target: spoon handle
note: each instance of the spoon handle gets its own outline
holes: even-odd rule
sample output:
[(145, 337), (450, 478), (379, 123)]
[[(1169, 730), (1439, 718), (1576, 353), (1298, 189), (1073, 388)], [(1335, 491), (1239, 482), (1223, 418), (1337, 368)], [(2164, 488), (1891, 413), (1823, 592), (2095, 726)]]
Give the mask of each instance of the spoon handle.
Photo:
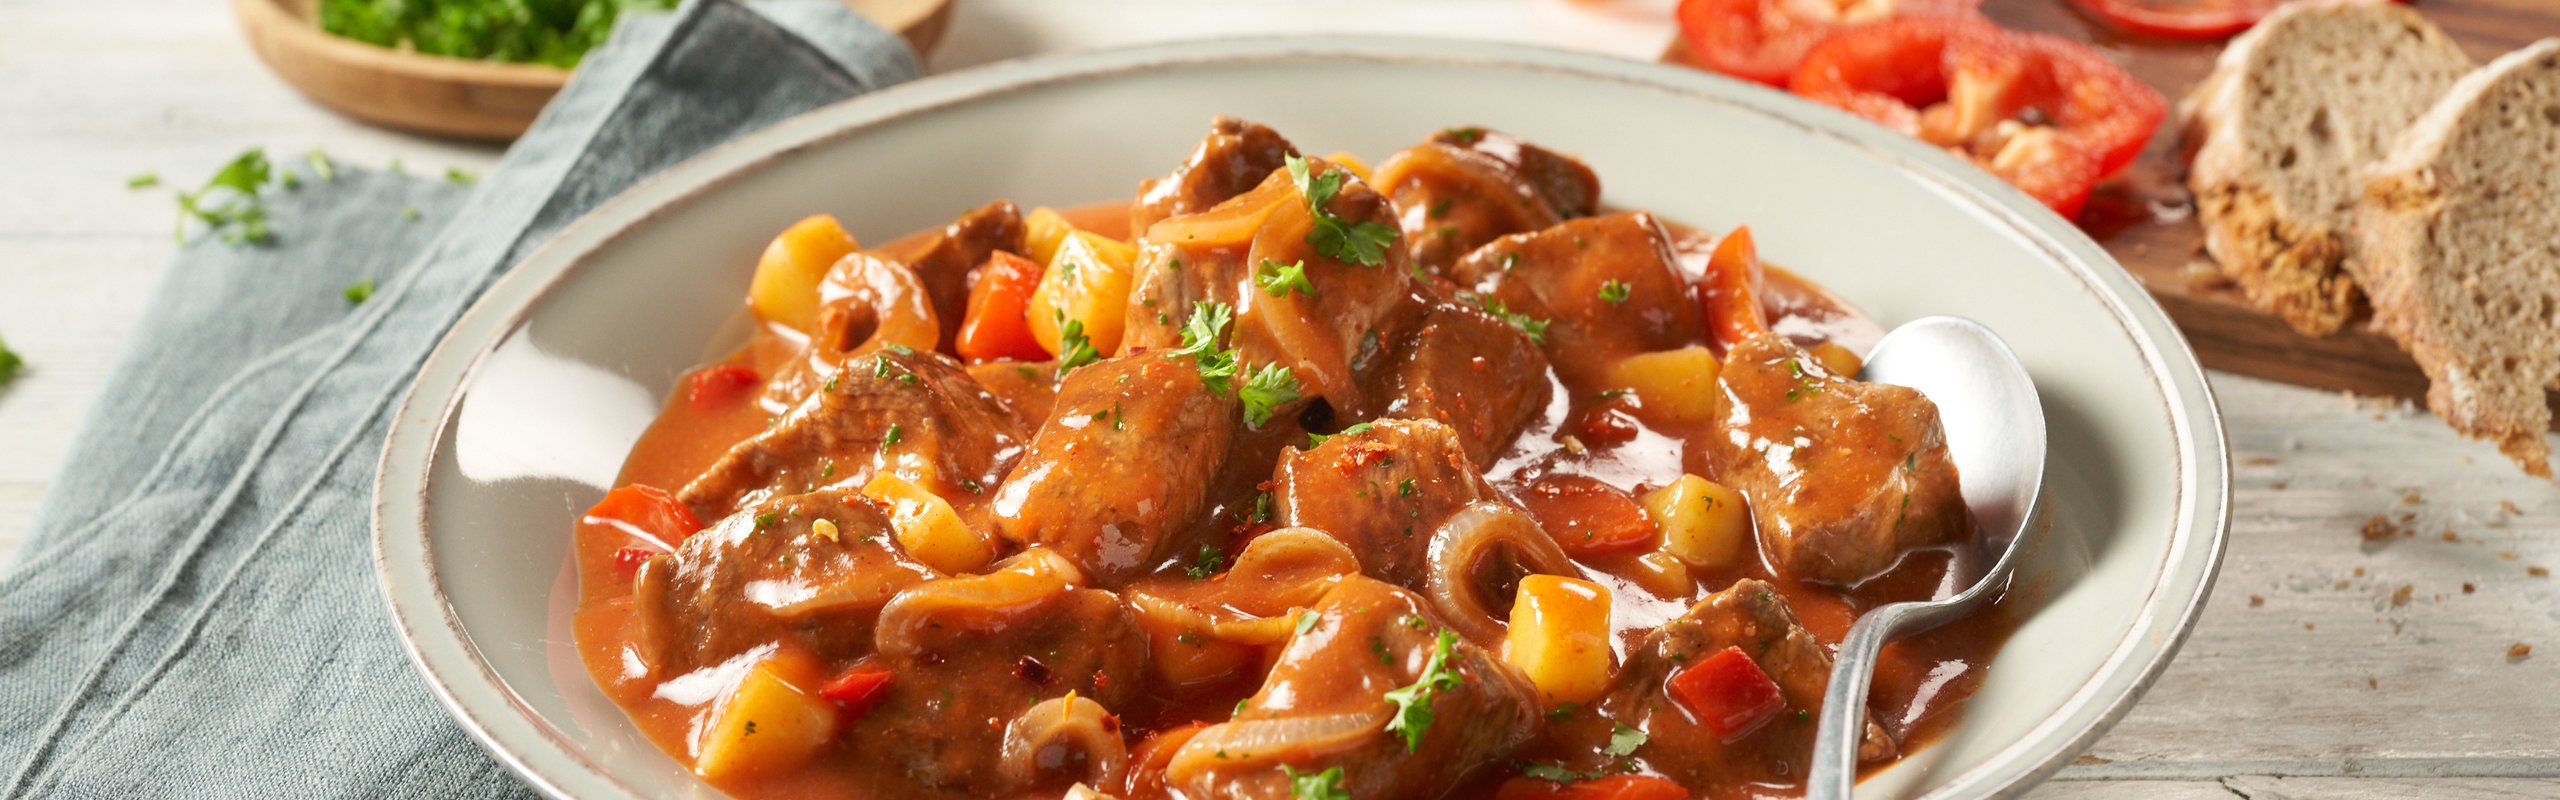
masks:
[(1876, 609), (1862, 616), (1847, 633), (1836, 652), (1834, 667), (1823, 699), (1806, 793), (1807, 800), (1849, 800), (1857, 774), (1857, 749), (1863, 737), (1867, 698), (1880, 648), (1891, 639), (1907, 613), (1924, 604), (1894, 603)]

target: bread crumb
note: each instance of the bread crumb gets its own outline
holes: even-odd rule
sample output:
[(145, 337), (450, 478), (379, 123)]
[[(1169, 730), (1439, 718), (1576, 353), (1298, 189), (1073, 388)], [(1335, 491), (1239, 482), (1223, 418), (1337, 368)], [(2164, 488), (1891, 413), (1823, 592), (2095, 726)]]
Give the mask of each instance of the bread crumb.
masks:
[(2516, 560), (2517, 556), (2515, 552), (2511, 550), (2501, 550), (2496, 555), (2502, 560)]
[(2112, 763), (2113, 760), (2094, 755), (2084, 755), (2074, 758), (2073, 765), (2100, 765)]
[(2374, 689), (2378, 689), (2378, 679), (2370, 676), (2367, 678), (2369, 688)]
[(2393, 538), (2401, 532), (2385, 515), (2377, 514), (2369, 518), (2363, 525), (2359, 532), (2362, 539), (2367, 542), (2378, 542)]
[(2284, 490), (2289, 487), (2289, 482), (2285, 481), (2276, 481), (2270, 484), (2270, 489), (2280, 491)]
[(2443, 541), (2451, 543), (2459, 542), (2459, 537), (2456, 532), (2450, 529), (2446, 529), (2440, 533), (2440, 537)]
[(2351, 588), (2352, 584), (2350, 580), (2346, 579), (2340, 579), (2335, 582), (2333, 589), (2344, 590)]
[(2404, 493), (2400, 499), (2400, 503), (2408, 505), (2416, 505), (2424, 502), (2422, 494), (2416, 490), (2411, 490)]
[(2476, 586), (2471, 582), (2465, 582), (2461, 585), (2461, 589), (2464, 594), (2473, 594), (2476, 590)]
[(2359, 566), (2353, 569), (2353, 575), (2357, 577), (2363, 577), (2366, 573), (2366, 568)]
[(2264, 456), (2253, 456), (2242, 459), (2243, 466), (2273, 466), (2281, 463), (2280, 459), (2274, 457)]
[(2498, 503), (2500, 510), (2510, 515), (2522, 515), (2520, 509), (2513, 503), (2509, 500), (2501, 499)]
[(2306, 631), (2316, 630), (2316, 625), (2310, 622), (2306, 622), (2302, 624)]
[(2264, 606), (2265, 598), (2260, 595), (2251, 595), (2249, 598), (2249, 606), (2253, 608)]
[(2413, 594), (2413, 585), (2404, 583), (2395, 590), (2391, 597), (2390, 604), (2394, 607), (2402, 607), (2408, 604)]
[(2525, 571), (2529, 576), (2542, 578), (2546, 578), (2550, 577), (2550, 572), (2548, 568), (2541, 566), (2528, 566)]
[(2515, 642), (2510, 645), (2506, 652), (2506, 657), (2511, 661), (2521, 660), (2529, 657), (2533, 649), (2531, 645), (2521, 642)]

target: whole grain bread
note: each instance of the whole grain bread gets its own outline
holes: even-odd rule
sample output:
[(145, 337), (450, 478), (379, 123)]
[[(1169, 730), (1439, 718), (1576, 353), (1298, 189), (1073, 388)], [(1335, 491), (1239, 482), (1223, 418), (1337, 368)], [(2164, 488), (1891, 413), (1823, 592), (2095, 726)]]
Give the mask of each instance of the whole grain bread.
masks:
[(2470, 437), (2492, 441), (2531, 474), (2550, 477), (2545, 389), (2560, 385), (2560, 39), (2543, 39), (2464, 76), (2408, 130), (2368, 173), (2354, 217), (2358, 253), (2353, 276), (2370, 292), (2376, 325), (2408, 350), (2432, 380), (2427, 404), (2450, 425)]
[(2470, 60), (2444, 32), (2407, 7), (2376, 0), (2311, 0), (2284, 5), (2229, 45), (2206, 80), (2181, 105), (2193, 158), (2190, 180), (2208, 251), (2254, 305), (2277, 315), (2297, 330), (2314, 336), (2334, 332), (2363, 312), (2363, 299), (2345, 269), (2353, 242), (2348, 231), (2359, 189), (2358, 169), (2382, 155), (2393, 139), (2472, 66)]

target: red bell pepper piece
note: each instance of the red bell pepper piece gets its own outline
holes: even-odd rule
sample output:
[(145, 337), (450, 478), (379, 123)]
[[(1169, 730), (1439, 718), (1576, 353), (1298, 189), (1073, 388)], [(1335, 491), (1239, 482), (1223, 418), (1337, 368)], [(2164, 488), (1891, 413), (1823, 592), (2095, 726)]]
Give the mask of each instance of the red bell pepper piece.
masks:
[(705, 526), (688, 508), (663, 490), (643, 484), (629, 484), (610, 491), (583, 516), (582, 523), (594, 525), (608, 525), (656, 544), (665, 550), (671, 550)]
[(997, 250), (975, 272), (965, 315), (953, 346), (957, 354), (970, 361), (1005, 359), (1042, 360), (1050, 356), (1031, 334), (1027, 319), (1029, 303), (1045, 271), (1043, 267), (1021, 256)]
[(1567, 555), (1578, 557), (1640, 549), (1651, 544), (1659, 531), (1640, 505), (1624, 491), (1588, 476), (1557, 474), (1541, 477), (1517, 494), (1522, 505)]
[(853, 667), (824, 685), (820, 690), (820, 696), (837, 704), (842, 713), (838, 716), (839, 724), (850, 723), (859, 719), (884, 700), (894, 682), (894, 674), (885, 668), (866, 664)]
[(1845, 32), (1821, 43), (1806, 58), (1789, 86), (1800, 95), (1849, 111), (1962, 154), (2065, 216), (2075, 216), (2097, 182), (2135, 160), (2167, 113), (2165, 99), (2098, 52), (2074, 41), (2051, 36), (2007, 31), (1980, 20), (1905, 18)]
[(1839, 31), (1903, 16), (1975, 16), (1981, 0), (1885, 0), (1878, 2), (1759, 0), (1683, 0), (1677, 11), (1680, 30), (1692, 61), (1705, 68), (1747, 80), (1783, 88), (1807, 54), (1818, 44)]
[(724, 364), (701, 368), (688, 378), (690, 403), (696, 412), (716, 411), (744, 398), (762, 379), (752, 368), (731, 364)]
[(1777, 685), (1749, 655), (1736, 646), (1730, 646), (1670, 678), (1668, 689), (1673, 699), (1703, 724), (1729, 742), (1747, 735), (1778, 715), (1787, 704)]

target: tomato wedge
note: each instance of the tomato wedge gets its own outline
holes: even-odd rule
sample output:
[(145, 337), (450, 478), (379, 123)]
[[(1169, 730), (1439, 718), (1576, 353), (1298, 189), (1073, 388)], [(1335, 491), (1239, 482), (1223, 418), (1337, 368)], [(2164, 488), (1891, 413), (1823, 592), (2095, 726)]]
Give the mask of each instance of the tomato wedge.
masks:
[(1728, 647), (1678, 673), (1669, 681), (1668, 690), (1674, 700), (1702, 723), (1728, 742), (1747, 735), (1772, 719), (1785, 707), (1786, 702), (1777, 685), (1752, 657), (1736, 646)]
[(1765, 276), (1765, 267), (1756, 254), (1756, 248), (1749, 228), (1739, 227), (1719, 241), (1712, 252), (1700, 285), (1699, 300), (1709, 335), (1720, 352), (1770, 327), (1758, 298)]
[(2200, 39), (2219, 39), (2245, 31), (2282, 4), (2284, 0), (2071, 0), (2075, 5), (2109, 25), (2128, 32), (2166, 37)]
[(1822, 43), (1809, 54), (1789, 85), (1799, 95), (1849, 111), (1962, 154), (2065, 216), (2076, 216), (2094, 184), (2134, 161), (2166, 115), (2166, 100), (2101, 54), (2076, 42), (2047, 35), (2007, 31), (1980, 20), (1905, 18), (1844, 32)]
[(1981, 0), (1683, 0), (1676, 11), (1680, 29), (1691, 59), (1699, 65), (1732, 76), (1782, 88), (1810, 50), (1838, 31), (1901, 16), (1974, 16)]
[(629, 484), (610, 491), (584, 515), (581, 522), (591, 525), (608, 525), (671, 550), (704, 526), (698, 518), (683, 504), (661, 489), (643, 484)]
[(953, 346), (958, 355), (972, 362), (998, 359), (1043, 360), (1049, 357), (1031, 333), (1026, 316), (1031, 299), (1043, 277), (1044, 269), (1027, 258), (998, 250), (975, 272), (964, 319)]
[(1648, 548), (1660, 533), (1640, 505), (1626, 492), (1593, 478), (1577, 475), (1559, 474), (1540, 477), (1517, 495), (1521, 504), (1566, 554), (1577, 557)]

